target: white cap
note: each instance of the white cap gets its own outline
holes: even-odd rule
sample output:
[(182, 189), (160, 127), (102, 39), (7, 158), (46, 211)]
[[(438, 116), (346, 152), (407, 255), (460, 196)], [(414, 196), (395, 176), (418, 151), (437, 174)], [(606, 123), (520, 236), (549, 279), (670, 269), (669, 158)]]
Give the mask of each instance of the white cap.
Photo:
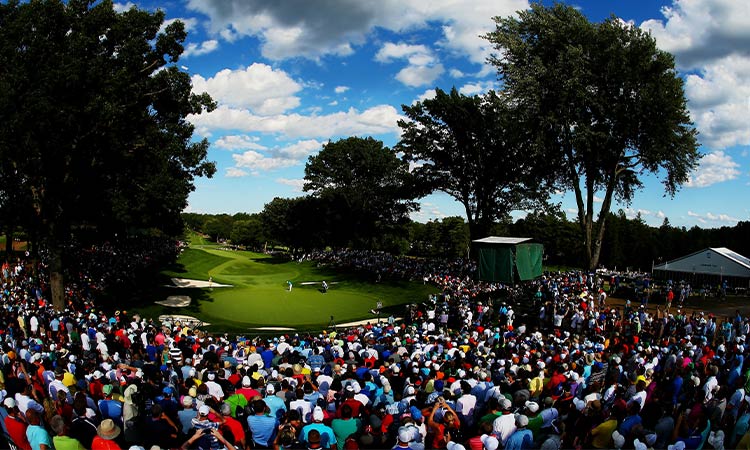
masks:
[(273, 384), (268, 384), (266, 387), (266, 392), (271, 395), (275, 393), (275, 388)]
[(208, 406), (204, 404), (205, 405), (201, 405), (199, 409), (199, 414), (205, 416), (209, 414), (210, 410)]
[(15, 407), (16, 407), (16, 402), (13, 397), (9, 397), (4, 399), (3, 403), (6, 408), (11, 409)]
[(406, 427), (401, 426), (398, 430), (398, 440), (401, 442), (407, 443), (412, 441), (413, 435), (411, 431)]
[(250, 387), (251, 385), (251, 381), (249, 377), (247, 375), (243, 377), (242, 382), (242, 386), (245, 387)]
[(499, 442), (497, 438), (492, 435), (491, 435), (483, 434), (480, 439), (483, 445), (485, 450), (496, 450), (499, 446)]
[(314, 410), (313, 411), (312, 416), (314, 421), (323, 421), (324, 419), (324, 414), (322, 409), (320, 406), (316, 406)]

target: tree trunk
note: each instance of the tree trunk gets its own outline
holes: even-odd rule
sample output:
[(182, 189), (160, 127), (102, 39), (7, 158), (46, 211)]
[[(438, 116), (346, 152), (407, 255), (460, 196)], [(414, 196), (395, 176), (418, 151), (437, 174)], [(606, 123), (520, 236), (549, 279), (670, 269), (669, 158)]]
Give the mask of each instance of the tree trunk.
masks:
[(62, 254), (62, 250), (58, 244), (52, 244), (49, 249), (50, 253), (50, 264), (49, 268), (50, 272), (50, 284), (53, 308), (58, 311), (63, 311), (65, 308), (65, 298)]

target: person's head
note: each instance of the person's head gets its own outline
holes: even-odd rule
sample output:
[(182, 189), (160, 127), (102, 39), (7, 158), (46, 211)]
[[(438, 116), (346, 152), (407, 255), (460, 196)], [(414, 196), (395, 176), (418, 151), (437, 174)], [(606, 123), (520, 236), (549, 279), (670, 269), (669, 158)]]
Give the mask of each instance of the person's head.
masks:
[(316, 429), (311, 429), (308, 433), (307, 438), (308, 448), (316, 449), (321, 447), (321, 436), (320, 432)]
[(341, 415), (342, 419), (350, 419), (352, 416), (352, 409), (350, 405), (346, 404), (344, 404), (341, 409)]
[(39, 413), (35, 410), (31, 408), (29, 408), (26, 413), (26, 417), (27, 421), (30, 425), (39, 425), (41, 422), (41, 417)]
[(161, 405), (157, 403), (154, 403), (151, 409), (151, 413), (153, 418), (159, 418), (163, 412), (163, 409)]
[(52, 429), (56, 435), (61, 436), (65, 435), (67, 431), (65, 421), (60, 415), (54, 415), (50, 421), (50, 425)]
[(227, 403), (222, 403), (221, 407), (219, 412), (220, 412), (222, 416), (231, 416), (232, 410), (231, 411), (231, 406)]
[(263, 400), (257, 399), (259, 400), (255, 400), (252, 404), (253, 410), (256, 415), (261, 415), (265, 414), (266, 408), (266, 404)]

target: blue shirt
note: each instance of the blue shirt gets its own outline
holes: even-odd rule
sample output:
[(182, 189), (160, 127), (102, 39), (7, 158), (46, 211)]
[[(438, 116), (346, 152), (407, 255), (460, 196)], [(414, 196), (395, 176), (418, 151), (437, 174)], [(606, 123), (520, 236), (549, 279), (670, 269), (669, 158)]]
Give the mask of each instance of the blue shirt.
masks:
[(532, 431), (527, 429), (514, 431), (507, 440), (505, 444), (505, 450), (519, 450), (528, 449), (532, 447), (533, 439), (533, 435)]
[(31, 446), (32, 450), (40, 450), (42, 444), (46, 445), (49, 449), (53, 447), (52, 441), (49, 435), (45, 429), (37, 425), (29, 425), (27, 429), (26, 434), (28, 440)]
[(247, 418), (248, 427), (252, 435), (253, 441), (257, 444), (263, 447), (269, 447), (273, 442), (278, 424), (278, 422), (275, 417), (264, 415), (253, 415), (248, 417)]
[(192, 420), (197, 417), (198, 412), (194, 409), (183, 409), (178, 412), (178, 417), (182, 426), (182, 432), (187, 434), (192, 427)]
[(321, 448), (328, 448), (337, 443), (335, 435), (332, 429), (322, 423), (312, 423), (305, 426), (302, 430), (301, 440), (307, 442), (308, 435), (311, 430), (315, 429), (320, 433), (321, 439)]
[(274, 418), (279, 418), (287, 409), (285, 404), (283, 400), (279, 397), (275, 395), (269, 395), (263, 399), (266, 404), (270, 410), (270, 415)]

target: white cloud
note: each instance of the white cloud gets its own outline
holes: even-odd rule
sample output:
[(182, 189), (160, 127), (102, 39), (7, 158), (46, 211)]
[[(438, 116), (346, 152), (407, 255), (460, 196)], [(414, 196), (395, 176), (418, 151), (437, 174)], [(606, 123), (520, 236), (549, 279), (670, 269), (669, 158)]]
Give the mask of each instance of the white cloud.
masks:
[(480, 82), (468, 83), (459, 88), (459, 93), (469, 96), (484, 94), (491, 90), (496, 89), (496, 83), (493, 81), (487, 81), (485, 82)]
[(306, 158), (321, 149), (325, 143), (312, 139), (307, 140), (302, 140), (277, 150), (279, 154), (294, 158)]
[(441, 75), (444, 71), (443, 65), (439, 63), (431, 50), (423, 45), (414, 45), (402, 43), (395, 44), (391, 42), (386, 42), (374, 57), (377, 62), (388, 63), (398, 60), (405, 59), (408, 61), (408, 65), (397, 73), (396, 79), (407, 86), (413, 87), (426, 86), (432, 85), (435, 79)]
[(483, 64), (490, 53), (490, 44), (479, 36), (494, 29), (493, 16), (507, 16), (528, 8), (527, 0), (473, 0), (469, 2), (450, 0), (384, 0), (371, 2), (358, 0), (333, 0), (325, 2), (270, 2), (262, 0), (188, 0), (187, 8), (208, 15), (210, 31), (227, 39), (237, 39), (237, 35), (257, 37), (261, 43), (261, 52), (264, 57), (274, 60), (296, 57), (303, 57), (315, 60), (326, 55), (349, 55), (377, 29), (383, 29), (398, 33), (428, 28), (436, 23), (442, 24), (442, 36), (437, 44), (447, 51), (464, 56), (478, 64)]
[(697, 213), (693, 211), (689, 210), (687, 213), (688, 216), (693, 218), (697, 220), (700, 224), (723, 225), (735, 225), (741, 220), (737, 218), (723, 213), (718, 213), (707, 212), (704, 214)]
[(324, 115), (304, 115), (296, 114), (265, 116), (256, 115), (246, 110), (221, 106), (212, 112), (189, 116), (188, 120), (196, 126), (199, 131), (232, 130), (247, 133), (261, 133), (276, 134), (286, 138), (320, 138), (327, 139), (338, 136), (367, 135), (374, 135), (390, 133), (397, 135), (401, 132), (396, 123), (401, 117), (392, 105), (378, 105), (362, 111), (351, 108), (347, 110)]
[(187, 58), (193, 56), (198, 56), (210, 53), (218, 49), (218, 40), (208, 40), (198, 44), (194, 43), (190, 43), (185, 47), (184, 51), (181, 56), (184, 58)]
[(413, 104), (417, 103), (418, 102), (422, 102), (425, 100), (434, 99), (436, 96), (436, 90), (434, 89), (428, 89), (423, 93), (416, 98), (412, 103)]
[(297, 179), (277, 178), (275, 181), (280, 184), (292, 187), (294, 192), (303, 192), (303, 188), (305, 181), (304, 179)]
[(350, 90), (350, 87), (346, 86), (336, 86), (334, 90), (335, 93), (340, 94), (344, 93)]
[(231, 70), (226, 68), (207, 80), (200, 75), (194, 75), (192, 79), (194, 92), (208, 92), (218, 103), (231, 107), (248, 108), (262, 115), (271, 115), (280, 113), (299, 106), (300, 100), (295, 94), (303, 88), (285, 72), (260, 63), (255, 63), (245, 69)]
[(316, 152), (322, 148), (323, 143), (313, 139), (308, 140), (302, 140), (286, 146), (270, 149), (266, 149), (262, 152), (253, 150), (249, 150), (242, 153), (232, 155), (235, 165), (233, 173), (246, 172), (242, 169), (249, 169), (253, 174), (257, 174), (263, 171), (271, 171), (294, 166), (302, 165), (308, 156)]
[(442, 74), (444, 70), (442, 64), (438, 64), (433, 66), (409, 65), (398, 72), (395, 78), (406, 86), (413, 87), (428, 86), (433, 84), (434, 80)]
[(236, 154), (232, 155), (237, 168), (244, 168), (249, 169), (252, 173), (256, 174), (262, 171), (269, 171), (294, 166), (299, 164), (299, 160), (294, 158), (280, 157), (270, 157), (255, 151), (251, 150), (240, 154)]
[(703, 143), (710, 147), (720, 149), (737, 145), (750, 145), (750, 75), (750, 57), (728, 56), (709, 63), (697, 73), (686, 76), (685, 90), (692, 117), (700, 133), (699, 137)]
[(375, 60), (382, 63), (389, 63), (397, 60), (411, 57), (415, 55), (421, 55), (430, 54), (431, 52), (425, 45), (414, 45), (403, 43), (396, 44), (391, 42), (386, 42), (379, 50), (375, 56)]
[(658, 212), (657, 210), (656, 217), (663, 219), (667, 217), (665, 213), (663, 211), (659, 210)]
[(734, 54), (750, 55), (750, 17), (745, 0), (714, 0), (710, 1), (692, 0), (673, 0), (672, 5), (661, 9), (665, 20), (657, 19), (647, 20), (641, 24), (641, 28), (650, 31), (661, 48), (674, 54), (680, 66), (688, 69), (701, 67), (708, 61)]
[(604, 199), (595, 195), (593, 197), (593, 202), (596, 203), (602, 203)]
[(228, 178), (235, 178), (244, 177), (249, 175), (249, 173), (241, 169), (234, 167), (229, 167), (231, 168), (227, 168), (225, 175)]
[(750, 129), (747, 125), (750, 118), (750, 30), (750, 17), (746, 0), (673, 0), (671, 5), (662, 9), (663, 18), (648, 20), (641, 24), (641, 28), (650, 31), (657, 41), (659, 47), (674, 54), (677, 66), (688, 73), (685, 88), (692, 117), (700, 133), (699, 138), (703, 144), (715, 149), (721, 149), (735, 145), (750, 145)]
[(426, 222), (435, 219), (443, 219), (449, 216), (439, 208), (441, 207), (429, 202), (421, 202), (419, 210), (411, 213), (410, 216), (412, 220), (419, 222)]
[(136, 5), (132, 2), (120, 3), (116, 2), (113, 4), (113, 8), (115, 12), (120, 13), (124, 12), (131, 9), (131, 8), (135, 6)]
[(334, 100), (330, 102), (329, 101), (328, 106), (336, 106), (338, 105), (338, 101)]
[(739, 164), (734, 161), (730, 156), (721, 151), (717, 151), (706, 155), (701, 159), (700, 165), (690, 178), (686, 184), (687, 187), (703, 188), (718, 183), (735, 179), (740, 175)]
[(466, 74), (460, 70), (454, 68), (449, 70), (449, 73), (452, 78), (461, 78), (465, 76), (466, 76)]
[(231, 151), (238, 150), (246, 150), (250, 149), (257, 150), (267, 150), (265, 146), (258, 144), (259, 138), (254, 136), (253, 137), (245, 135), (229, 135), (218, 139), (213, 144), (215, 147)]

